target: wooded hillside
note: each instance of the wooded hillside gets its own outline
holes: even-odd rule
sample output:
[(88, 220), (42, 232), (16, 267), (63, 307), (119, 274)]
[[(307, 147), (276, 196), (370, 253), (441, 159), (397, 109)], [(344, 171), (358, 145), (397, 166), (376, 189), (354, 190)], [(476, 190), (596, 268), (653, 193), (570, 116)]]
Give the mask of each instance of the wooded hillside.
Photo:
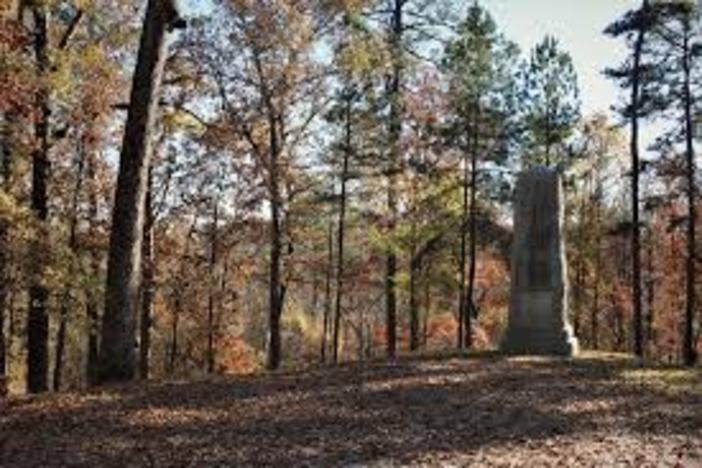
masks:
[(12, 393), (75, 389), (113, 381), (252, 372), (319, 363), (338, 364), (424, 351), (496, 349), (502, 335), (508, 305), (511, 195), (517, 172), (535, 165), (555, 166), (565, 175), (568, 206), (566, 216), (571, 318), (583, 348), (634, 353), (648, 362), (694, 366), (702, 346), (698, 292), (698, 177), (695, 145), (702, 67), (698, 16), (690, 2), (644, 2), (600, 31), (626, 44), (627, 59), (601, 71), (621, 86), (621, 100), (593, 115), (583, 115), (577, 68), (559, 38), (547, 35), (530, 50), (521, 50), (490, 13), (491, 3), (399, 0), (218, 0), (209, 5), (166, 0), (2, 1), (0, 29), (0, 378)]

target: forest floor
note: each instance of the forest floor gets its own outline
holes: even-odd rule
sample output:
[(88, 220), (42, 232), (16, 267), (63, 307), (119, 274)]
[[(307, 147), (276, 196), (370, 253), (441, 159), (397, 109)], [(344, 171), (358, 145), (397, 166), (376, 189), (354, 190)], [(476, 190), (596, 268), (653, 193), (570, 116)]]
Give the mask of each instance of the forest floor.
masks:
[(180, 382), (157, 382), (106, 388), (90, 393), (23, 398), (0, 402), (0, 467), (84, 466), (89, 467), (165, 466), (408, 466), (663, 466), (702, 467), (702, 377), (700, 370), (646, 369), (619, 355), (589, 354), (570, 361), (535, 358), (504, 358), (492, 354), (465, 358), (447, 356), (404, 359), (392, 364), (378, 362), (314, 370)]

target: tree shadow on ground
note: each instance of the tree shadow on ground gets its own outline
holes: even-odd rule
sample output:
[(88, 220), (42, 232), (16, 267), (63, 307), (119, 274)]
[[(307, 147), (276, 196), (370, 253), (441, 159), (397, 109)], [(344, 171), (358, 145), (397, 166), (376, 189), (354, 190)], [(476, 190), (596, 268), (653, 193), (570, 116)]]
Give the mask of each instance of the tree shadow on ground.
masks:
[(389, 462), (402, 465), (460, 455), (471, 457), (483, 450), (516, 450), (529, 444), (545, 444), (564, 439), (573, 440), (585, 435), (652, 441), (691, 437), (702, 441), (702, 396), (692, 393), (672, 393), (624, 381), (620, 374), (633, 366), (629, 361), (586, 359), (572, 361), (507, 359), (494, 354), (471, 359), (429, 357), (403, 360), (391, 366), (380, 362), (242, 378), (225, 378), (195, 382), (154, 384), (116, 388), (91, 395), (42, 399), (17, 405), (0, 416), (0, 466), (288, 466), (335, 466)]

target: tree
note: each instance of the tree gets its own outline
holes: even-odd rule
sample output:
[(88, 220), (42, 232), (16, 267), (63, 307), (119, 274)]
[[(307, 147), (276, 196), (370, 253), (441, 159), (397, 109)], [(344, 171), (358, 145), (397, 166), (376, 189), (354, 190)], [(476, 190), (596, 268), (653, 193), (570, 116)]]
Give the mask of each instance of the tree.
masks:
[(459, 312), (458, 343), (460, 348), (471, 346), (472, 336), (471, 319), (477, 309), (474, 299), (478, 232), (477, 225), (479, 184), (480, 166), (490, 162), (497, 165), (506, 158), (509, 146), (508, 139), (514, 135), (514, 129), (510, 121), (516, 73), (514, 66), (519, 52), (517, 46), (504, 38), (489, 13), (476, 3), (469, 8), (467, 16), (458, 28), (458, 36), (449, 43), (445, 51), (444, 68), (449, 80), (450, 103), (453, 121), (449, 137), (452, 144), (461, 152), (462, 176), (462, 202), (460, 230), (459, 289)]
[(127, 120), (122, 147), (111, 229), (105, 304), (100, 352), (100, 378), (102, 382), (133, 379), (136, 371), (136, 362), (134, 349), (136, 312), (138, 307), (141, 276), (141, 261), (146, 193), (152, 148), (152, 132), (155, 121), (162, 75), (165, 65), (167, 44), (166, 37), (168, 31), (185, 26), (172, 0), (149, 0), (147, 6), (133, 81)]
[[(48, 376), (49, 362), (48, 345), (49, 323), (48, 309), (49, 292), (44, 283), (45, 257), (42, 252), (46, 243), (46, 224), (49, 215), (48, 206), (48, 192), (50, 136), (49, 118), (51, 114), (48, 85), (45, 81), (40, 85), (35, 98), (35, 106), (40, 116), (37, 120), (34, 127), (36, 147), (32, 154), (32, 182), (31, 207), (37, 222), (37, 232), (32, 250), (31, 269), (31, 282), (29, 290), (29, 311), (27, 329), (27, 388), (30, 393), (36, 393), (48, 390)], [(35, 57), (38, 80), (46, 80), (50, 68), (49, 53), (49, 16), (48, 5), (36, 4), (30, 7), (34, 23), (34, 39), (33, 48)]]
[(347, 193), (349, 174), (349, 166), (351, 157), (353, 153), (352, 140), (353, 131), (352, 108), (354, 97), (354, 91), (350, 89), (345, 91), (344, 101), (345, 100), (343, 120), (345, 124), (345, 134), (342, 152), (343, 152), (340, 180), (339, 214), (337, 232), (337, 259), (336, 282), (336, 292), (333, 331), (333, 362), (338, 364), (339, 354), (339, 336), (341, 324), (343, 290), (344, 284), (344, 238), (346, 223), (347, 201)]
[[(332, 285), (334, 254), (333, 223), (330, 219), (328, 223), (327, 250), (327, 260), (325, 268), (325, 295), (323, 315), (323, 324), (320, 359), (322, 364), (326, 364), (327, 348), (327, 340), (329, 333), (330, 323), (332, 315)], [(338, 343), (335, 348), (338, 350)], [(338, 332), (336, 336), (338, 337)]]
[(140, 304), (141, 314), (140, 320), (139, 363), (139, 378), (144, 379), (149, 379), (150, 366), (151, 330), (153, 318), (153, 302), (155, 290), (154, 238), (154, 227), (153, 175), (153, 168), (149, 166), (149, 171), (146, 189), (144, 223), (142, 245), (142, 275)]
[[(543, 163), (549, 166), (554, 163), (564, 162), (563, 145), (571, 134), (579, 118), (580, 110), (580, 103), (577, 76), (571, 57), (567, 52), (561, 50), (557, 38), (547, 35), (531, 52), (530, 60), (525, 73), (524, 94), (526, 135), (529, 155), (528, 160), (529, 164)], [(560, 154), (553, 154), (556, 150)]]
[(408, 156), (405, 160), (399, 186), (404, 194), (402, 202), (405, 206), (396, 236), (400, 241), (401, 250), (408, 253), (409, 277), (403, 281), (408, 298), (409, 312), (409, 350), (416, 351), (421, 346), (420, 327), (420, 289), (422, 281), (427, 282), (429, 266), (443, 248), (453, 240), (452, 234), (457, 231), (455, 214), (450, 203), (445, 200), (453, 195), (455, 187), (450, 159), (442, 142), (442, 116), (446, 109), (446, 101), (439, 76), (433, 68), (425, 67), (408, 81), (405, 100), (407, 133), (404, 144), (408, 149)]
[(398, 256), (392, 244), (393, 233), (400, 219), (400, 195), (397, 189), (398, 178), (402, 176), (402, 141), (405, 124), (405, 86), (410, 70), (410, 66), (413, 58), (425, 59), (419, 51), (419, 44), (426, 44), (436, 37), (435, 32), (443, 22), (441, 12), (448, 11), (445, 2), (430, 2), (410, 0), (384, 0), (376, 2), (380, 8), (371, 11), (367, 17), (380, 18), (385, 29), (388, 60), (386, 75), (387, 129), (386, 147), (383, 160), (386, 189), (386, 234), (389, 241), (386, 245), (384, 282), (385, 286), (385, 328), (386, 354), (389, 359), (394, 359), (397, 351), (397, 332), (398, 324), (397, 305)]
[[(407, 0), (395, 0), (390, 12), (391, 18), (389, 36), (389, 43), (391, 52), (391, 73), (388, 85), (388, 99), (390, 103), (390, 109), (388, 133), (388, 141), (387, 194), (388, 225), (391, 232), (397, 220), (398, 206), (396, 187), (396, 180), (398, 161), (400, 157), (400, 141), (403, 123), (402, 116), (402, 89), (405, 58), (403, 48), (403, 34), (405, 30), (404, 15)], [(396, 355), (397, 327), (397, 298), (396, 291), (397, 257), (391, 246), (386, 253), (385, 288), (386, 314), (386, 353), (389, 359), (394, 359)]]
[(696, 210), (697, 199), (696, 178), (696, 156), (693, 142), (694, 134), (694, 99), (692, 91), (692, 72), (694, 65), (702, 54), (702, 44), (694, 33), (694, 5), (684, 4), (680, 13), (679, 21), (682, 32), (682, 51), (680, 63), (683, 74), (682, 86), (684, 117), (684, 128), (686, 171), (686, 193), (688, 209), (687, 220), (686, 296), (686, 306), (683, 345), (683, 360), (686, 366), (694, 366), (698, 357), (695, 349), (694, 328), (697, 301), (696, 294), (696, 225), (697, 221)]
[[(74, 256), (78, 255), (78, 228), (79, 216), (78, 207), (82, 190), (85, 180), (85, 171), (88, 156), (86, 148), (81, 148), (78, 153), (75, 168), (76, 173), (75, 180), (75, 184), (72, 191), (69, 212), (69, 231), (68, 248), (70, 253)], [(66, 339), (69, 317), (69, 313), (71, 306), (71, 289), (69, 285), (65, 286), (61, 303), (60, 318), (56, 341), (55, 358), (53, 377), (53, 391), (60, 391), (63, 378), (64, 357), (66, 345)], [(70, 276), (77, 274), (71, 266), (70, 264), (68, 268)]]
[(674, 120), (680, 123), (658, 140), (658, 146), (668, 152), (677, 153), (676, 146), (681, 143), (684, 147), (684, 194), (687, 205), (686, 227), (685, 296), (685, 310), (682, 331), (682, 354), (684, 365), (693, 366), (697, 359), (695, 347), (694, 326), (697, 301), (696, 288), (696, 230), (697, 216), (696, 157), (694, 145), (695, 129), (695, 115), (701, 110), (697, 103), (701, 90), (697, 83), (696, 70), (702, 56), (702, 44), (696, 31), (699, 24), (693, 3), (683, 1), (660, 5), (655, 9), (656, 19), (651, 31), (651, 41), (661, 57), (657, 62), (654, 85), (664, 110), (675, 114)]
[[(568, 197), (568, 233), (566, 237), (569, 250), (569, 259), (574, 267), (569, 270), (574, 276), (572, 282), (574, 295), (572, 305), (572, 309), (580, 330), (579, 337), (584, 337), (585, 322), (589, 319), (589, 346), (594, 349), (599, 349), (602, 343), (600, 325), (604, 318), (601, 313), (605, 301), (603, 292), (608, 281), (606, 269), (603, 264), (604, 249), (606, 245), (606, 237), (611, 227), (606, 215), (608, 209), (607, 196), (616, 196), (613, 190), (605, 191), (605, 186), (611, 186), (614, 179), (619, 176), (622, 164), (621, 157), (626, 154), (625, 135), (618, 126), (612, 123), (604, 113), (597, 113), (584, 119), (578, 126), (571, 149), (576, 157), (568, 171), (570, 193)], [(585, 317), (587, 309), (589, 307), (589, 317)]]
[(14, 79), (11, 65), (13, 57), (18, 63), (14, 66), (21, 67), (21, 51), (27, 40), (20, 27), (22, 12), (18, 1), (12, 1), (6, 7), (0, 18), (0, 26), (5, 32), (0, 39), (0, 45), (3, 51), (3, 62), (8, 71), (0, 78), (0, 88), (4, 89), (0, 96), (0, 112), (2, 128), (0, 135), (0, 175), (1, 179), (0, 192), (1, 201), (0, 224), (0, 388), (0, 396), (4, 396), (8, 363), (7, 348), (10, 341), (6, 334), (6, 316), (10, 294), (11, 246), (11, 235), (12, 221), (7, 212), (12, 208), (7, 206), (13, 201), (13, 191), (15, 167), (13, 142), (14, 138), (12, 126), (14, 120), (19, 120), (18, 116), (30, 90), (20, 85), (20, 81)]
[(605, 33), (614, 37), (625, 37), (632, 55), (619, 68), (606, 70), (607, 76), (620, 81), (622, 87), (630, 90), (630, 100), (620, 113), (630, 122), (631, 189), (631, 205), (632, 227), (631, 245), (632, 255), (632, 293), (633, 315), (633, 350), (637, 356), (642, 357), (644, 351), (642, 313), (640, 203), (639, 196), (640, 186), (639, 182), (641, 165), (639, 147), (639, 139), (640, 119), (650, 113), (651, 96), (647, 92), (645, 72), (652, 67), (644, 62), (646, 41), (654, 19), (653, 11), (649, 0), (643, 0), (642, 7), (628, 12), (624, 16), (607, 27)]
[[(288, 288), (285, 264), (294, 251), (290, 205), (293, 199), (306, 189), (297, 161), (300, 149), (309, 137), (309, 131), (322, 109), (319, 104), (324, 76), (313, 54), (314, 46), (327, 17), (314, 1), (300, 3), (289, 0), (267, 3), (253, 2), (249, 0), (233, 0), (228, 6), (221, 24), (203, 33), (202, 42), (208, 44), (203, 66), (224, 109), (222, 120), (237, 141), (231, 145), (239, 157), (250, 157), (255, 167), (254, 175), (259, 183), (258, 193), (267, 204), (269, 222), (268, 325), (266, 367), (277, 370), (282, 360), (281, 323)], [(230, 39), (222, 47), (222, 34)]]
[(374, 38), (359, 20), (358, 15), (362, 5), (350, 6), (343, 10), (343, 26), (339, 35), (334, 67), (339, 76), (339, 90), (325, 119), (340, 131), (335, 140), (330, 163), (334, 177), (338, 177), (339, 182), (336, 256), (336, 278), (332, 332), (333, 363), (339, 363), (340, 338), (345, 290), (345, 264), (347, 260), (345, 256), (347, 217), (349, 209), (350, 183), (359, 170), (354, 170), (354, 166), (360, 166), (365, 148), (356, 133), (362, 133), (362, 129), (357, 129), (364, 119), (368, 123), (368, 107), (372, 97), (371, 89), (374, 83), (374, 67), (382, 65), (382, 58), (373, 57)]

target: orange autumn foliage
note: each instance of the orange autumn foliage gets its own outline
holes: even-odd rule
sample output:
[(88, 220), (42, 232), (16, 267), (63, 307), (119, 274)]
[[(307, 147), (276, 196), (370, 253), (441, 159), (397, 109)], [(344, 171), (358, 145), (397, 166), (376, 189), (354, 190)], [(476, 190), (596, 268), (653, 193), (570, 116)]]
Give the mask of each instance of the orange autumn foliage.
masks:
[(247, 343), (243, 338), (234, 336), (226, 336), (219, 339), (217, 345), (217, 352), (216, 365), (219, 373), (233, 375), (251, 374), (260, 369), (260, 360), (254, 348)]

